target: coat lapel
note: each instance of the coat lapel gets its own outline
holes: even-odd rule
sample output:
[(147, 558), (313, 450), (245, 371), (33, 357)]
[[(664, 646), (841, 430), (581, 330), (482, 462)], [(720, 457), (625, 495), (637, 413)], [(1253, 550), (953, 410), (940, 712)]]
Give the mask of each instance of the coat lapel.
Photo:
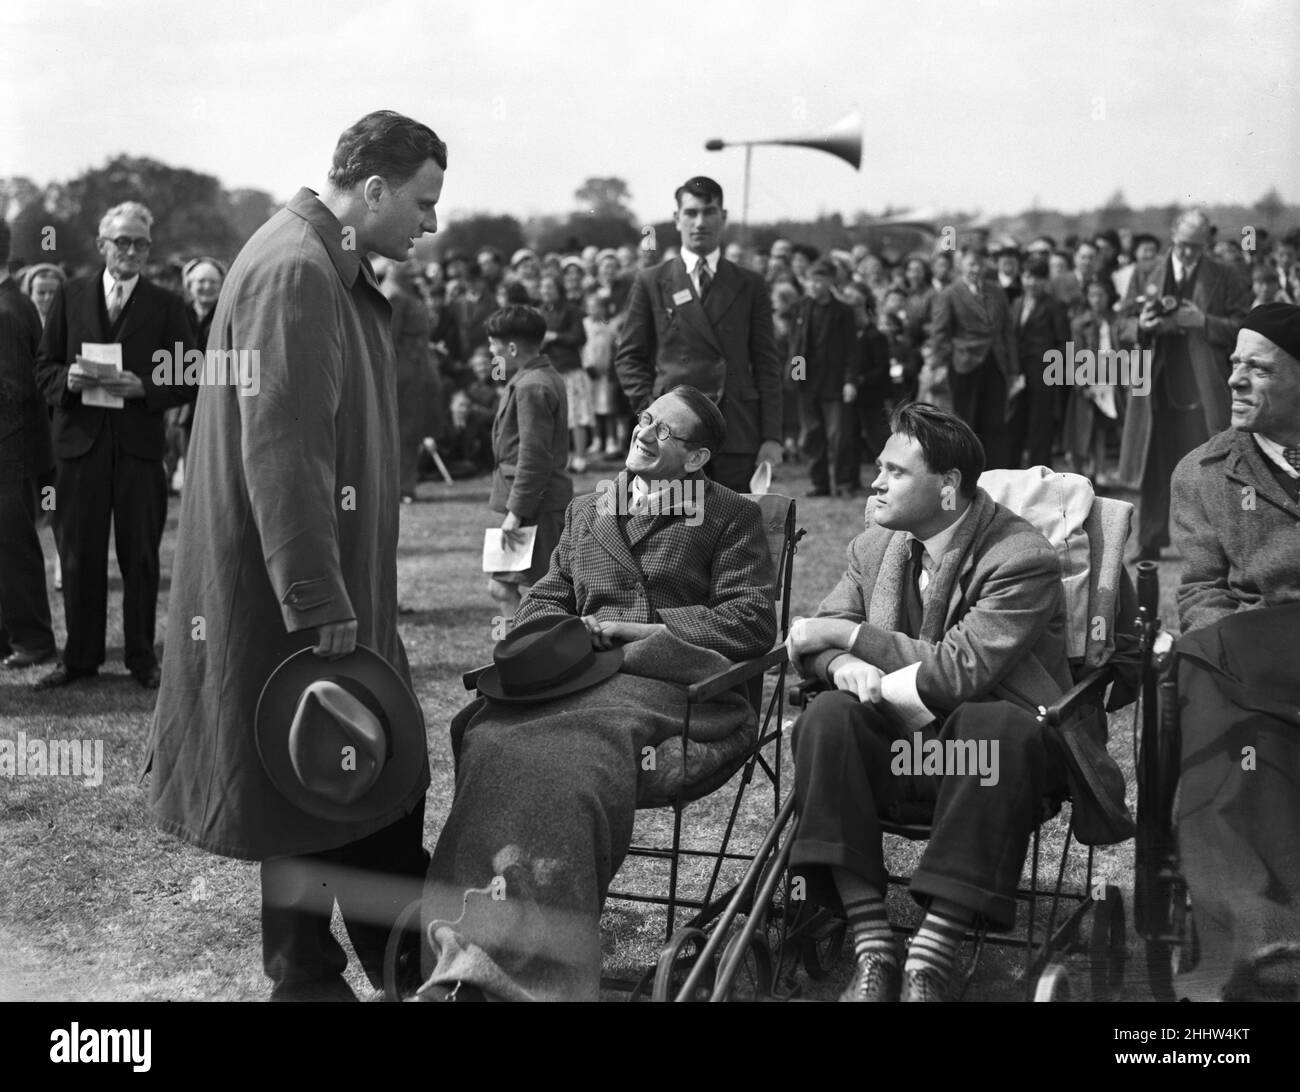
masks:
[(1249, 433), (1237, 432), (1239, 437), (1225, 460), (1225, 474), (1228, 479), (1242, 486), (1251, 488), (1256, 496), (1267, 501), (1293, 517), (1297, 509), (1264, 463), (1265, 457)]
[[(680, 257), (668, 263), (664, 287), (665, 305), (677, 314), (682, 322), (689, 326), (708, 342), (720, 356), (725, 356), (725, 351), (714, 330), (712, 323), (699, 300), (687, 271), (685, 263)], [(680, 304), (675, 301), (684, 290), (690, 297)]]
[(145, 321), (150, 307), (152, 286), (141, 275), (128, 303), (118, 335), (118, 341), (124, 343), (133, 332)]
[(737, 296), (742, 281), (730, 263), (720, 257), (717, 267), (717, 272), (712, 281), (707, 299), (704, 303), (704, 310), (712, 325), (716, 325), (726, 313)]
[[(103, 315), (106, 314), (106, 309), (101, 313), (101, 302), (104, 296), (103, 281), (104, 270), (102, 266), (87, 286), (88, 290), (80, 302), (81, 317), (86, 329), (95, 331), (97, 344), (107, 341), (108, 333), (104, 325)], [(69, 346), (70, 353), (77, 354), (81, 353), (81, 345)]]
[(630, 485), (627, 472), (623, 471), (612, 481), (606, 481), (601, 484), (591, 520), (591, 529), (593, 537), (607, 553), (622, 566), (640, 578), (641, 570), (631, 554), (629, 544), (619, 524), (619, 513), (626, 510)]
[(924, 611), (921, 633), (921, 638), (937, 643), (953, 624), (962, 610), (966, 578), (975, 567), (975, 551), (971, 548), (977, 537), (983, 534), (994, 515), (991, 498), (979, 488), (966, 517), (950, 541), (939, 567), (929, 585), (923, 598)]

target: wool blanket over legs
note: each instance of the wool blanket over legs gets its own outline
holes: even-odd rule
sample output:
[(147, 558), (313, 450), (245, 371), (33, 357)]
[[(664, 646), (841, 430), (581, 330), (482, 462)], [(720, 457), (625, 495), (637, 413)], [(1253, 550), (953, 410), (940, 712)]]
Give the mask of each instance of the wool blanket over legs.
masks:
[[(590, 689), (534, 705), (507, 704), (480, 698), (455, 716), (451, 728), (457, 771), (455, 799), (433, 855), (424, 897), (425, 992), (460, 982), (477, 986), (493, 999), (594, 1000), (598, 996), (600, 971), (599, 915), (608, 889), (629, 848), (638, 799), (660, 798), (681, 783), (682, 763), (678, 744), (686, 708), (686, 687), (731, 666), (720, 654), (687, 643), (665, 631), (626, 645), (622, 671)], [(746, 751), (755, 737), (758, 719), (746, 698), (732, 692), (692, 709), (687, 782)]]

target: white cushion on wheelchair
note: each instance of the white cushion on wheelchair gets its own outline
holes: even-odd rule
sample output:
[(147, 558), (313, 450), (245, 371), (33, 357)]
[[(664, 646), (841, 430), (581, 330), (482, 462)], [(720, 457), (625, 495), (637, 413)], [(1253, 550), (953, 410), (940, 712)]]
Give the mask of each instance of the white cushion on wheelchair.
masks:
[(1084, 525), (1093, 506), (1094, 494), (1091, 482), (1081, 475), (1056, 472), (1042, 465), (1022, 470), (990, 470), (980, 475), (979, 484), (996, 501), (1025, 519), (1044, 535), (1055, 550), (1060, 564), (1067, 618), (1067, 655), (1072, 659), (1085, 655), (1089, 629), (1090, 547)]

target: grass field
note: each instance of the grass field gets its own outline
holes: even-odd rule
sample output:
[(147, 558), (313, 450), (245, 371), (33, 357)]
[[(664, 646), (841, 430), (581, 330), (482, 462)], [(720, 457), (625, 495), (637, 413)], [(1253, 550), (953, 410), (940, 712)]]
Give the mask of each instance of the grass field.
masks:
[[(0, 778), (0, 1000), (259, 1000), (269, 992), (261, 967), (257, 866), (207, 855), (156, 831), (148, 820), (140, 777), (153, 698), (127, 675), (121, 661), (120, 579), (111, 561), (108, 662), (98, 679), (49, 694), (29, 687), (44, 667), (0, 676), (0, 738), (102, 739), (105, 774), (97, 787), (69, 777)], [(465, 703), (461, 672), (490, 660), (494, 608), (478, 566), (483, 527), (488, 525), (487, 481), (421, 484), (421, 502), (403, 509), (398, 561), (401, 630), (426, 718), (433, 778), (426, 811), (426, 845), (433, 847), (452, 797), (453, 773), (445, 729), (453, 713)], [(860, 502), (803, 497), (808, 484), (797, 468), (787, 468), (772, 488), (799, 498), (799, 524), (808, 531), (796, 560), (792, 613), (811, 614), (842, 571), (844, 546), (862, 525)], [(662, 938), (662, 916), (612, 901), (602, 924), (608, 972), (626, 975), (653, 961)], [(967, 996), (973, 1000), (1012, 998), (1020, 987), (1016, 960), (994, 953), (986, 957)], [(737, 836), (743, 846), (755, 846), (772, 818), (771, 788), (751, 794), (741, 813)], [(688, 828), (702, 835), (722, 828), (733, 795), (730, 786), (687, 810)], [(1099, 852), (1095, 869), (1132, 899), (1132, 843)], [(1112, 721), (1111, 751), (1128, 773), (1132, 797), (1130, 709)], [(173, 503), (162, 550), (163, 586), (158, 618), (163, 629), (178, 505)], [(806, 997), (833, 998), (852, 969), (844, 958), (829, 981), (816, 984), (799, 975)], [(641, 812), (637, 840), (669, 837), (669, 812)], [(1162, 617), (1170, 620), (1177, 561), (1161, 563)], [(1060, 820), (1043, 827), (1045, 861), (1053, 864), (1064, 835)], [(619, 885), (658, 885), (656, 876), (628, 865)], [(904, 842), (890, 849), (894, 871), (904, 870), (917, 849)], [(891, 917), (904, 918), (914, 912), (905, 892), (891, 897)], [(580, 492), (610, 472), (593, 469), (577, 480)], [(51, 591), (57, 634), (62, 637), (62, 600)], [(1145, 997), (1140, 979), (1132, 979), (1125, 996)], [(350, 966), (349, 978), (359, 990), (364, 979)], [(52, 576), (53, 544), (43, 535)]]

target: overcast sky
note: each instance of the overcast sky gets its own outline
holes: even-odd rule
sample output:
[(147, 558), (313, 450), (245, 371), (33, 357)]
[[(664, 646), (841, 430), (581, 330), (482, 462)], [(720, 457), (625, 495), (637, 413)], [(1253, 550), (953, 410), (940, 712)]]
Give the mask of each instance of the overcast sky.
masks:
[(0, 12), (0, 176), (27, 175), (40, 184), (69, 177), (122, 151), (215, 174), (227, 188), (257, 187), (284, 201), (302, 184), (320, 189), (338, 133), (372, 108), (394, 108), (431, 125), (449, 143), (450, 163), (441, 211), (566, 212), (574, 208), (573, 191), (588, 175), (618, 175), (629, 182), (634, 210), (645, 221), (669, 216), (674, 186), (692, 173), (709, 173), (725, 187), (734, 223), (740, 213), (744, 151), (705, 152), (707, 138), (761, 139), (821, 130), (859, 105), (865, 116), (862, 172), (820, 152), (770, 147), (755, 149), (750, 216), (756, 221), (897, 206), (1014, 212), (1034, 202), (1070, 211), (1096, 206), (1121, 187), (1131, 204), (1252, 202), (1274, 184), (1288, 201), (1300, 201), (1300, 6), (1287, 0), (798, 0), (742, 0), (665, 4), (635, 0), (353, 0), (232, 0), (203, 4), (153, 0), (6, 0)]

